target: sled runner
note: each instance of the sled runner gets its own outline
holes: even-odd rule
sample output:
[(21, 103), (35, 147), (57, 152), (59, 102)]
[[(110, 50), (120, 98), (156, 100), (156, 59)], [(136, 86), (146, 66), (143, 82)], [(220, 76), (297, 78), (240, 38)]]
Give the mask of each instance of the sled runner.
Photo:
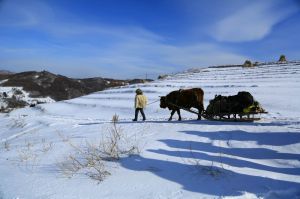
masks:
[(237, 122), (252, 122), (257, 121), (261, 119), (261, 118), (256, 116), (260, 115), (259, 116), (262, 114), (266, 114), (269, 112), (265, 112), (265, 111), (263, 112), (250, 112), (246, 113), (242, 112), (243, 113), (233, 113), (227, 114), (229, 113), (223, 114), (219, 113), (221, 114), (208, 115), (205, 113), (202, 114), (203, 117), (208, 120), (219, 121)]

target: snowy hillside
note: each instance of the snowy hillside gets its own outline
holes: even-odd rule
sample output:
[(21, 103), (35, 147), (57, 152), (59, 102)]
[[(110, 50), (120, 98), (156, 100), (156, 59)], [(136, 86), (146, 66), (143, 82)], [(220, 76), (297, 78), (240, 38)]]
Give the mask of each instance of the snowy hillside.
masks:
[[(30, 93), (26, 92), (22, 87), (4, 87), (0, 86), (0, 112), (8, 112), (16, 108), (23, 107), (31, 105), (35, 105), (41, 103), (51, 103), (56, 101), (49, 97), (30, 97)], [(4, 82), (7, 80), (2, 80), (4, 81), (0, 81), (0, 85)]]
[[(253, 68), (230, 67), (226, 68), (207, 68), (174, 75), (151, 83), (132, 85), (111, 89), (66, 101), (40, 105), (36, 107), (16, 110), (8, 114), (0, 114), (0, 198), (8, 199), (13, 198), (27, 199), (54, 198), (142, 198), (146, 199), (159, 198), (275, 198), (300, 198), (300, 64), (263, 65)], [(159, 102), (151, 104), (145, 110), (147, 122), (131, 122), (134, 116), (133, 101), (136, 88), (142, 88), (150, 104), (174, 89), (200, 87), (204, 90), (205, 107), (216, 94), (233, 95), (240, 91), (249, 91), (270, 114), (262, 115), (262, 120), (252, 123), (237, 123), (197, 120), (197, 115), (182, 111), (183, 121), (176, 121), (168, 122), (169, 110), (159, 108)], [(107, 161), (104, 166), (109, 173), (102, 182), (91, 179), (83, 169), (72, 176), (66, 176), (60, 166), (77, 148), (85, 148), (88, 143), (98, 143), (107, 137), (112, 127), (111, 119), (114, 114), (119, 115), (118, 128), (127, 139), (122, 145), (133, 145), (138, 148), (139, 154), (121, 156), (119, 161)]]

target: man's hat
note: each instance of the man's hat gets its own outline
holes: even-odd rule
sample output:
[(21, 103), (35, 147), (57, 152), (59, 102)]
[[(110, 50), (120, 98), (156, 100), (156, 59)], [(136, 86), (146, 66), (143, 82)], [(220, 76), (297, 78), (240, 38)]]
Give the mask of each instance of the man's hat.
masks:
[(143, 93), (141, 89), (137, 88), (139, 89), (136, 89), (136, 93), (138, 94), (142, 94)]

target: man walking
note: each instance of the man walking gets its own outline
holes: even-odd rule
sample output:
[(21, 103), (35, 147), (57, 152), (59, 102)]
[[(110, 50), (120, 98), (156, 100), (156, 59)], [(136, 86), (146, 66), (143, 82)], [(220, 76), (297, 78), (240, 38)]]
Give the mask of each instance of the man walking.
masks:
[(147, 98), (143, 93), (141, 89), (137, 89), (136, 91), (135, 102), (135, 119), (134, 117), (133, 121), (137, 121), (138, 117), (139, 110), (141, 112), (143, 119), (144, 122), (146, 119), (143, 109), (146, 107), (147, 103)]

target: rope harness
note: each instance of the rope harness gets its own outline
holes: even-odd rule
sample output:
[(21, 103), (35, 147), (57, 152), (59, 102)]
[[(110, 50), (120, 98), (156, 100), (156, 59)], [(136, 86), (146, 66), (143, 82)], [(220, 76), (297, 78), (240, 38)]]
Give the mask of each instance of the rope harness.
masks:
[[(180, 109), (182, 109), (189, 112), (199, 115), (199, 113), (195, 111), (185, 108), (181, 106), (179, 106), (166, 100), (166, 103), (170, 105), (174, 106)], [(152, 102), (147, 104), (148, 105), (154, 104), (155, 103), (161, 100), (159, 99), (160, 100), (156, 100)], [(202, 115), (201, 113), (200, 115)]]
[(157, 100), (147, 104), (148, 105), (150, 105), (159, 101), (161, 101), (159, 100), (161, 99)]
[(192, 113), (203, 116), (203, 114), (200, 114), (197, 112), (183, 107), (170, 102), (166, 100), (166, 103), (170, 105), (174, 106), (180, 109), (182, 109), (191, 113)]

